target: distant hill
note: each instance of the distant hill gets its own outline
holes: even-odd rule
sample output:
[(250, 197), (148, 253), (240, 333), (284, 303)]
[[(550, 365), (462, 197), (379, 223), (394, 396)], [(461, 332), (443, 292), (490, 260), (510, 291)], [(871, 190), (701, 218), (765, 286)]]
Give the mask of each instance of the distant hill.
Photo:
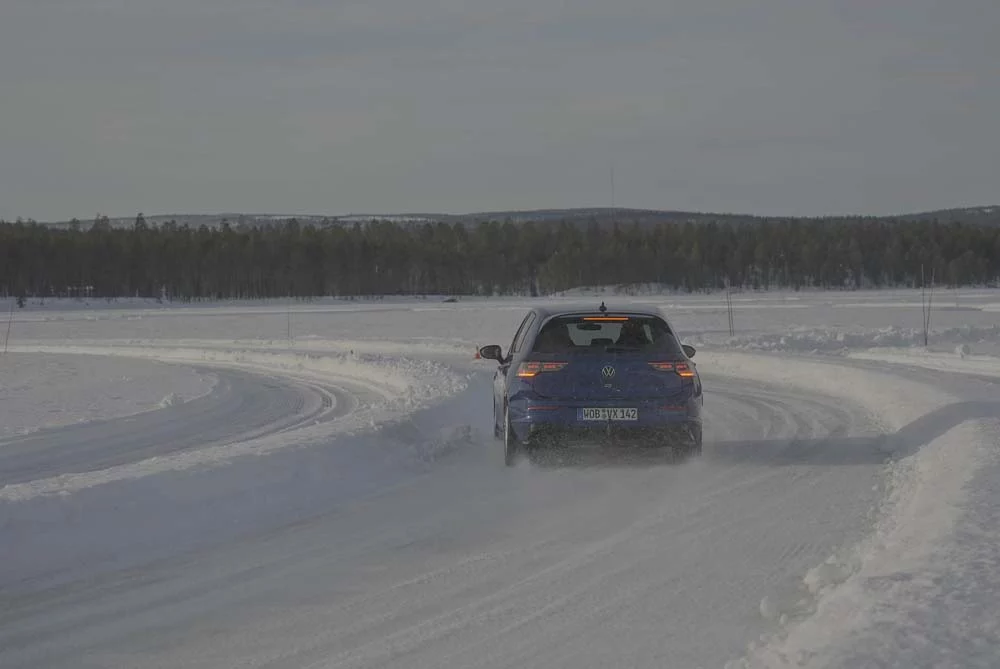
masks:
[(905, 220), (936, 220), (944, 222), (953, 221), (959, 221), (971, 223), (980, 223), (990, 225), (1000, 225), (1000, 206), (985, 206), (983, 207), (973, 207), (949, 209), (906, 215), (898, 217)]
[[(717, 222), (747, 224), (768, 220), (829, 222), (865, 220), (890, 222), (897, 221), (921, 221), (960, 222), (979, 225), (1000, 226), (1000, 206), (985, 206), (941, 210), (889, 216), (775, 217), (765, 217), (747, 214), (694, 212), (621, 208), (581, 208), (497, 211), (460, 214), (418, 213), (388, 214), (298, 215), (230, 213), (210, 214), (177, 214), (144, 216), (149, 226), (159, 226), (172, 222), (180, 226), (217, 228), (227, 223), (235, 228), (272, 226), (293, 219), (304, 225), (321, 226), (347, 226), (374, 221), (387, 221), (403, 224), (444, 223), (470, 225), (488, 221), (511, 222), (515, 224), (568, 222), (572, 224), (588, 224), (592, 221), (604, 226), (616, 222), (621, 224), (647, 226), (667, 223), (674, 224)], [(114, 228), (131, 227), (135, 221), (135, 216), (109, 218), (108, 223)], [(70, 221), (44, 223), (54, 227), (69, 227)], [(80, 219), (80, 225), (88, 229), (94, 221)]]

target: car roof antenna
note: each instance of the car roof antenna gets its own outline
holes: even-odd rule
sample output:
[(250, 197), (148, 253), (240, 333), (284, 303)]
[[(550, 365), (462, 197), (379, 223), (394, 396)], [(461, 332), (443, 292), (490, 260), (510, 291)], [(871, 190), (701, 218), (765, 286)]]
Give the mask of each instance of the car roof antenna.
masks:
[(598, 310), (605, 314), (607, 312), (607, 308), (603, 300)]

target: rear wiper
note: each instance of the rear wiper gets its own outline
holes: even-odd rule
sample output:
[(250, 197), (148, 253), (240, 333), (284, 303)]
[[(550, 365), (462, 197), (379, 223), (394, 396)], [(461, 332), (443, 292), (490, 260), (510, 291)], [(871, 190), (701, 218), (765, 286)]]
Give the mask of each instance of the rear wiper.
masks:
[(630, 346), (611, 345), (605, 348), (605, 352), (611, 353), (618, 352), (635, 352), (641, 350), (640, 347)]

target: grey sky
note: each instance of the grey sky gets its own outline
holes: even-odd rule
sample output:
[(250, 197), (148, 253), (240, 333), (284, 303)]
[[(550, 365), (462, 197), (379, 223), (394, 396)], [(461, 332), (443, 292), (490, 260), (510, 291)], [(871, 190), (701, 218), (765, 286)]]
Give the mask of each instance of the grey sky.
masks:
[(1000, 202), (1000, 2), (993, 0), (244, 0), (0, 0), (0, 217), (48, 220), (78, 216), (224, 211), (306, 213), (445, 211), (609, 205), (609, 166), (615, 164), (617, 206), (775, 214), (888, 213)]

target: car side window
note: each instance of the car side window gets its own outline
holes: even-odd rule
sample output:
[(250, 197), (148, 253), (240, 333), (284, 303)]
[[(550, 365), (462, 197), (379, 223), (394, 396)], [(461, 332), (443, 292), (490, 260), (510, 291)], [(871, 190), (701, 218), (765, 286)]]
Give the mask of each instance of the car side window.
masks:
[(533, 325), (535, 320), (535, 313), (530, 313), (524, 326), (518, 334), (513, 344), (513, 352), (518, 353), (521, 349), (525, 340)]
[(534, 313), (532, 312), (525, 317), (517, 331), (507, 354), (507, 358), (510, 358), (513, 354), (519, 350), (521, 341), (528, 329), (534, 317)]

